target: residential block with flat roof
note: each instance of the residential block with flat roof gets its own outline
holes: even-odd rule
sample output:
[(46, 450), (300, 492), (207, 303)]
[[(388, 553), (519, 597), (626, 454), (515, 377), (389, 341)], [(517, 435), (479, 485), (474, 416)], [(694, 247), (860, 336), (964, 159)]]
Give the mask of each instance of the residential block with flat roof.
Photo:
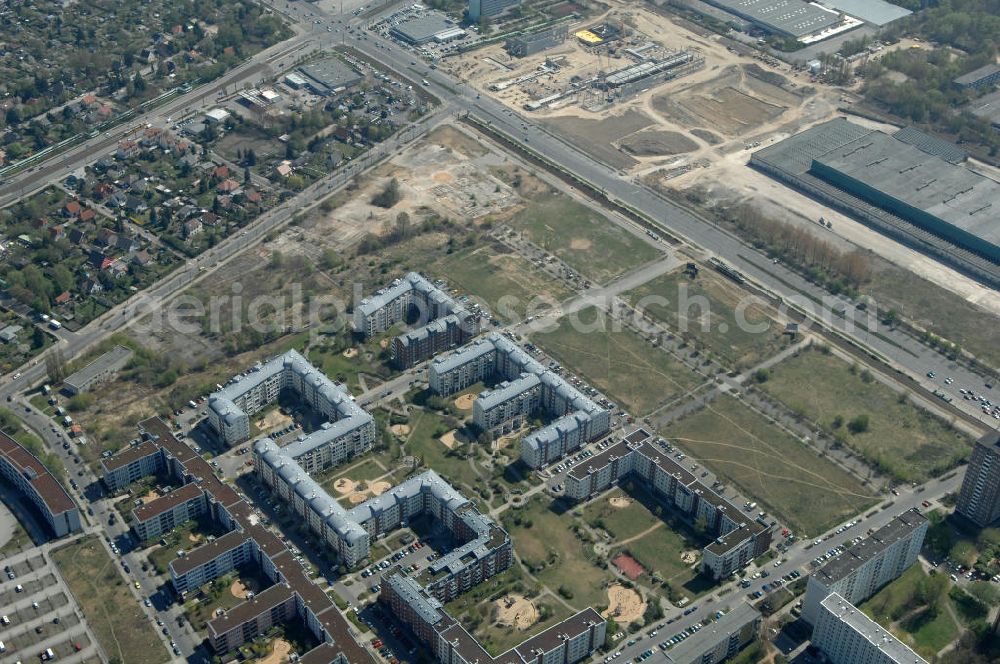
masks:
[(717, 664), (737, 653), (753, 641), (761, 624), (761, 614), (746, 602), (741, 602), (734, 608), (664, 653), (664, 661), (668, 664)]
[(990, 431), (976, 442), (965, 474), (956, 507), (956, 511), (983, 528), (995, 522), (1000, 518), (1000, 432)]
[(812, 636), (812, 645), (821, 651), (831, 664), (928, 664), (925, 660), (837, 593), (831, 593), (820, 604)]
[(484, 339), (479, 339), (447, 356), (436, 358), (429, 369), (428, 378), (431, 390), (443, 396), (448, 396), (481, 381), (499, 378), (504, 381), (496, 388), (482, 392), (473, 403), (473, 421), (481, 429), (502, 435), (518, 429), (535, 410), (555, 416), (555, 421), (527, 435), (521, 440), (521, 458), (530, 468), (541, 468), (584, 444), (605, 435), (610, 429), (610, 412), (599, 405), (555, 372), (544, 367), (523, 349), (505, 336), (494, 332)]
[(584, 501), (626, 478), (640, 480), (662, 501), (693, 523), (702, 519), (709, 532), (715, 533), (715, 539), (703, 549), (702, 569), (716, 579), (723, 578), (744, 567), (769, 548), (771, 540), (770, 529), (699, 481), (694, 475), (675, 461), (659, 443), (653, 443), (650, 433), (640, 428), (629, 433), (618, 443), (572, 467), (566, 475), (566, 498)]
[(404, 277), (396, 280), (388, 287), (361, 301), (354, 309), (353, 324), (355, 332), (366, 337), (370, 337), (390, 329), (393, 325), (413, 317), (421, 324), (397, 336), (391, 342), (391, 360), (397, 367), (406, 368), (465, 343), (479, 333), (480, 325), (478, 316), (419, 273), (411, 272)]
[(803, 602), (802, 619), (814, 625), (819, 616), (821, 602), (831, 593), (837, 593), (853, 604), (859, 604), (873, 595), (881, 588), (901, 575), (916, 561), (929, 526), (927, 519), (914, 509), (902, 513), (878, 530), (832, 559), (809, 576), (806, 593)]

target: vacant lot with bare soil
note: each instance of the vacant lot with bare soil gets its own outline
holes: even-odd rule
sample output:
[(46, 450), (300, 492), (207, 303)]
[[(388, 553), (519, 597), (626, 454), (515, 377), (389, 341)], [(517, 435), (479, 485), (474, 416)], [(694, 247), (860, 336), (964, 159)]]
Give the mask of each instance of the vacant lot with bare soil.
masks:
[(557, 135), (572, 143), (596, 160), (618, 169), (629, 169), (638, 162), (613, 146), (613, 143), (625, 136), (635, 133), (653, 124), (653, 120), (645, 114), (632, 108), (623, 113), (599, 119), (593, 119), (569, 116), (549, 118), (540, 120), (541, 124)]
[(705, 128), (731, 137), (743, 136), (759, 126), (776, 119), (788, 108), (800, 101), (795, 96), (781, 88), (748, 75), (739, 67), (729, 67), (718, 77), (677, 94), (665, 94), (654, 97), (652, 101), (654, 109), (670, 119), (684, 126)]
[(666, 156), (690, 152), (697, 149), (698, 145), (685, 135), (677, 132), (646, 129), (627, 136), (618, 143), (621, 149), (638, 156)]

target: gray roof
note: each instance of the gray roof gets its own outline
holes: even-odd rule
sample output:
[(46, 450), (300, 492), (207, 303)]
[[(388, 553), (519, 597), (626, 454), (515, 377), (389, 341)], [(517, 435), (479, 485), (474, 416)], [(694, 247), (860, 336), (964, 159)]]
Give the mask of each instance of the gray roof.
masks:
[(860, 137), (867, 136), (873, 130), (850, 122), (844, 118), (837, 118), (815, 126), (753, 153), (753, 160), (760, 162), (791, 175), (801, 175), (809, 170), (814, 159), (848, 143)]
[(209, 396), (209, 407), (227, 422), (233, 422), (244, 414), (234, 402), (262, 384), (280, 375), (284, 385), (290, 382), (293, 375), (314, 388), (318, 396), (325, 402), (322, 406), (327, 406), (336, 413), (337, 422), (325, 424), (322, 428), (293, 445), (299, 445), (291, 456), (299, 456), (350, 430), (364, 425), (371, 420), (371, 416), (355, 403), (344, 387), (335, 383), (312, 365), (308, 360), (293, 349), (255, 367), (249, 375), (239, 379)]
[(110, 370), (116, 370), (124, 366), (132, 356), (133, 351), (126, 347), (118, 345), (103, 354), (83, 368), (66, 378), (64, 382), (68, 385), (83, 387), (91, 383), (94, 379)]
[(912, 13), (911, 11), (883, 0), (822, 0), (822, 4), (828, 7), (842, 12), (876, 26), (881, 27)]
[(909, 536), (918, 528), (927, 523), (927, 518), (915, 511), (908, 511), (899, 515), (877, 531), (854, 546), (848, 548), (842, 553), (829, 561), (813, 573), (816, 580), (826, 586), (833, 584), (848, 576), (868, 561), (885, 551), (888, 547)]
[(898, 664), (927, 664), (927, 662), (890, 633), (875, 622), (837, 593), (831, 593), (820, 603), (823, 608), (864, 638), (877, 649), (884, 654), (888, 661)]
[(446, 373), (486, 355), (496, 352), (496, 347), (490, 339), (479, 339), (448, 355), (439, 356), (433, 360), (430, 371), (440, 374)]
[(391, 575), (386, 581), (410, 608), (427, 624), (434, 625), (442, 619), (443, 607), (440, 601), (430, 594), (418, 583), (411, 577), (402, 575), (397, 569), (397, 573)]
[(505, 381), (493, 389), (482, 392), (476, 400), (477, 404), (484, 410), (489, 410), (540, 386), (540, 380), (536, 374), (523, 374), (511, 381)]
[(990, 93), (970, 102), (964, 109), (978, 117), (985, 119), (995, 125), (1000, 125), (1000, 90)]
[(310, 80), (331, 91), (341, 88), (355, 85), (362, 80), (363, 76), (352, 67), (336, 57), (332, 57), (302, 66), (299, 71)]
[(930, 155), (937, 156), (953, 164), (957, 164), (965, 160), (968, 156), (966, 152), (953, 143), (930, 135), (912, 126), (908, 126), (894, 132), (893, 137), (898, 140), (911, 145)]
[(968, 86), (973, 85), (979, 81), (1000, 72), (1000, 65), (994, 64), (985, 65), (953, 79), (954, 83), (961, 86)]
[(392, 285), (361, 301), (356, 308), (365, 315), (370, 315), (400, 297), (411, 291), (419, 288), (427, 292), (437, 289), (423, 276), (415, 272), (411, 272), (401, 279), (394, 281)]
[(392, 30), (404, 38), (417, 43), (426, 42), (438, 33), (453, 28), (455, 23), (439, 15), (425, 14), (400, 23)]
[(839, 23), (840, 19), (838, 14), (802, 0), (707, 0), (708, 2), (775, 32), (791, 35), (798, 38), (814, 34)]
[(453, 512), (469, 502), (433, 470), (429, 470), (407, 480), (391, 489), (356, 506), (347, 513), (348, 517), (359, 523), (363, 523), (373, 518), (379, 513), (387, 510), (397, 503), (417, 496), (423, 493), (429, 494), (436, 498), (443, 508)]
[(1000, 230), (994, 222), (1000, 206), (1000, 184), (961, 166), (957, 166), (879, 131), (874, 131), (814, 159), (813, 174), (822, 177), (816, 170), (816, 164), (871, 187), (911, 208), (918, 210), (954, 227), (995, 245), (1000, 244)]
[(731, 635), (737, 633), (744, 627), (760, 618), (760, 613), (745, 601), (741, 603), (717, 620), (707, 625), (693, 635), (685, 639), (666, 652), (664, 660), (671, 664), (700, 664), (704, 654), (714, 650), (719, 643), (727, 641)]
[(19, 332), (23, 329), (21, 325), (9, 325), (0, 330), (0, 340), (7, 342), (14, 340)]

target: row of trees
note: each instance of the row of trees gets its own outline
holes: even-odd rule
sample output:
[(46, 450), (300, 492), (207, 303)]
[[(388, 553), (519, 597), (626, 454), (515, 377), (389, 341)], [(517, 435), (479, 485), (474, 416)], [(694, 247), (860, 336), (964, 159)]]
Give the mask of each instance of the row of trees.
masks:
[(859, 250), (844, 252), (804, 228), (765, 217), (759, 208), (749, 203), (741, 203), (722, 211), (723, 220), (735, 227), (738, 232), (758, 247), (802, 268), (810, 279), (825, 286), (835, 293), (842, 291), (854, 291), (871, 279), (872, 273), (869, 261)]

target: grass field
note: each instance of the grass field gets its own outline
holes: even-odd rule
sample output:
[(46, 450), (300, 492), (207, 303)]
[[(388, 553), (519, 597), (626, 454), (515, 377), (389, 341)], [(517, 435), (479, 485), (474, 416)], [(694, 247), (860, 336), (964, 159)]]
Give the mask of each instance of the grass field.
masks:
[(405, 454), (415, 456), (423, 460), (425, 467), (433, 469), (446, 479), (450, 481), (472, 487), (482, 480), (471, 467), (467, 459), (453, 454), (449, 454), (450, 450), (440, 441), (440, 435), (449, 430), (442, 416), (435, 412), (412, 406), (410, 421), (411, 431), (405, 439), (403, 446)]
[(657, 257), (661, 253), (641, 238), (623, 229), (603, 215), (563, 194), (544, 193), (530, 197), (524, 208), (509, 221), (510, 226), (522, 232), (528, 240), (557, 256), (583, 275), (597, 283), (603, 283), (620, 275), (628, 270)]
[(517, 254), (499, 251), (498, 245), (485, 245), (470, 249), (458, 251), (444, 257), (425, 268), (432, 275), (446, 279), (450, 285), (476, 297), (483, 301), (494, 315), (505, 323), (520, 319), (530, 307), (537, 309), (563, 301), (573, 292)]
[(938, 600), (939, 605), (936, 613), (916, 608), (920, 606), (914, 599), (918, 584), (928, 576), (918, 563), (913, 565), (900, 577), (886, 586), (858, 608), (884, 627), (891, 627), (891, 631), (901, 640), (926, 658), (931, 658), (958, 636), (959, 627), (946, 605), (952, 602), (945, 592)]
[[(503, 573), (490, 578), (489, 582), (477, 585), (445, 605), (447, 612), (471, 628), (471, 633), (483, 646), (486, 650), (496, 656), (519, 644), (531, 636), (557, 623), (570, 615), (571, 611), (551, 595), (545, 594), (538, 596), (543, 590), (540, 585), (525, 576), (520, 567), (515, 564)], [(508, 594), (514, 594), (530, 598), (540, 613), (545, 616), (525, 631), (494, 624), (494, 601)]]
[(52, 557), (106, 654), (128, 664), (154, 664), (169, 661), (169, 656), (135, 598), (131, 594), (113, 562), (96, 536), (87, 536), (74, 543), (52, 551)]
[(669, 354), (653, 347), (636, 333), (619, 325), (615, 320), (604, 315), (604, 325), (590, 325), (596, 318), (596, 309), (592, 307), (579, 313), (577, 320), (598, 330), (575, 329), (572, 318), (563, 317), (554, 330), (536, 333), (531, 339), (556, 358), (570, 370), (581, 375), (592, 385), (617, 401), (635, 415), (644, 415), (688, 392), (706, 380)]
[[(592, 544), (580, 540), (572, 530), (573, 521), (567, 514), (559, 514), (549, 509), (549, 500), (536, 499), (529, 502), (524, 508), (506, 513), (504, 523), (512, 539), (514, 548), (520, 558), (533, 572), (537, 579), (555, 593), (561, 587), (569, 591), (572, 597), (567, 601), (579, 610), (587, 606), (604, 607), (609, 603), (605, 586), (613, 577), (611, 573), (594, 564)], [(520, 517), (520, 523), (516, 522), (515, 517)]]
[[(968, 456), (972, 441), (949, 425), (906, 400), (889, 387), (874, 379), (862, 369), (856, 369), (833, 355), (811, 350), (785, 360), (773, 368), (771, 377), (762, 387), (795, 411), (818, 423), (874, 465), (904, 481), (922, 481), (951, 469)], [(868, 416), (868, 431), (852, 433), (848, 430), (850, 421), (859, 416)]]
[[(651, 512), (648, 505), (630, 497), (623, 490), (615, 490), (590, 503), (584, 510), (584, 518), (590, 525), (602, 528), (614, 537), (612, 552), (626, 550), (649, 570), (675, 585), (684, 585), (697, 575), (680, 558), (682, 551), (701, 549), (696, 543), (687, 540), (684, 535), (674, 530), (664, 519), (670, 515), (670, 511), (659, 506), (658, 515)], [(612, 504), (611, 499), (630, 501), (627, 507), (619, 507)]]
[(13, 521), (13, 530), (8, 540), (0, 549), (0, 557), (16, 553), (21, 549), (33, 546), (33, 543), (28, 533), (16, 518)]
[(995, 368), (1000, 367), (1000, 329), (996, 324), (996, 315), (962, 297), (956, 297), (953, 292), (904, 268), (887, 264), (866, 287), (877, 301), (884, 312), (894, 307), (901, 315), (933, 333), (958, 344), (985, 363)]
[(339, 467), (326, 474), (315, 478), (325, 490), (334, 495), (338, 495), (334, 487), (337, 480), (343, 477), (348, 478), (355, 482), (369, 482), (385, 475), (387, 471), (380, 466), (374, 459), (368, 458), (361, 462), (352, 464), (349, 470)]
[(693, 457), (715, 472), (723, 482), (732, 482), (747, 494), (754, 497), (798, 534), (814, 535), (872, 505), (877, 500), (855, 478), (732, 397), (721, 396), (704, 409), (671, 424), (661, 432), (677, 443)]
[(710, 270), (703, 270), (694, 281), (679, 272), (661, 276), (626, 294), (628, 301), (678, 333), (706, 346), (732, 369), (743, 370), (774, 354), (783, 346), (787, 337), (783, 336), (781, 326), (768, 315), (762, 304), (750, 300), (748, 294)]

